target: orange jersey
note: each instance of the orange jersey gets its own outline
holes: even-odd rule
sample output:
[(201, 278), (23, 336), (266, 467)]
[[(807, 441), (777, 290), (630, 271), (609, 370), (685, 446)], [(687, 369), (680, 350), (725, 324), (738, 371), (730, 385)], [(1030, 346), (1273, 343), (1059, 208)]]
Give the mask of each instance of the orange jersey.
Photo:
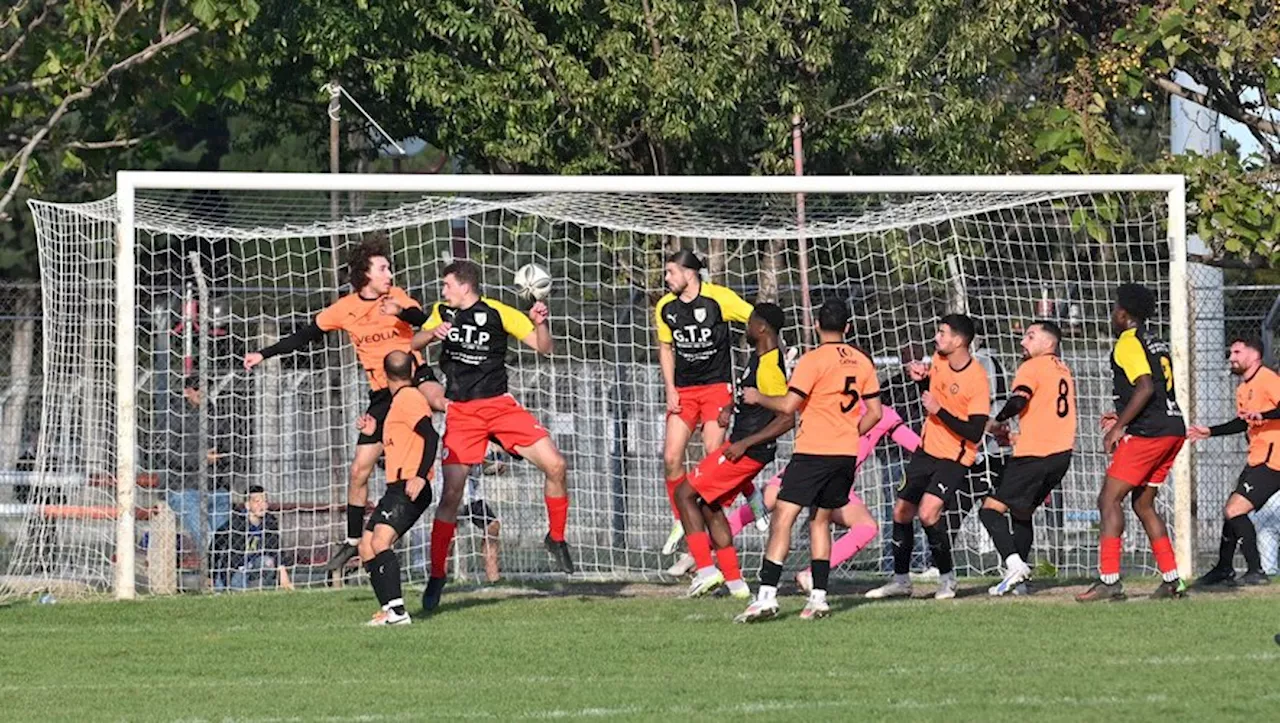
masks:
[[(960, 370), (953, 370), (945, 357), (935, 353), (929, 373), (929, 391), (942, 408), (963, 421), (973, 415), (990, 415), (990, 389), (987, 375), (982, 365), (973, 358)], [(976, 458), (977, 445), (952, 430), (936, 415), (929, 415), (925, 421), (922, 434), (922, 448), (925, 453), (937, 459), (955, 460), (965, 466), (972, 465)]]
[[(1238, 413), (1268, 412), (1280, 406), (1280, 375), (1264, 366), (1237, 387), (1236, 397)], [(1280, 470), (1280, 420), (1263, 420), (1250, 423), (1247, 433), (1249, 441), (1247, 465), (1252, 466), (1265, 465), (1274, 470)]]
[(860, 400), (879, 397), (880, 388), (873, 363), (864, 353), (852, 346), (841, 343), (824, 343), (801, 357), (788, 384), (788, 389), (804, 398), (800, 411), (800, 423), (793, 452), (800, 454), (839, 456), (857, 456), (859, 439), (858, 426), (865, 409)]
[(427, 480), (431, 480), (431, 469), (434, 459), (426, 461), (426, 470), (422, 469), (424, 462), (423, 457), (427, 449), (427, 436), (435, 437), (434, 432), (430, 430), (432, 412), (424, 396), (412, 386), (404, 386), (395, 393), (383, 427), (383, 438), (386, 474), (388, 482), (403, 482), (420, 475)]
[(1072, 372), (1057, 355), (1045, 355), (1028, 359), (1019, 367), (1013, 382), (1013, 393), (1028, 397), (1028, 402), (1019, 415), (1019, 435), (1013, 451), (1014, 457), (1043, 457), (1073, 449), (1077, 427), (1076, 389)]
[[(384, 314), (381, 310), (381, 299), (369, 300), (362, 298), (355, 292), (343, 297), (322, 311), (316, 318), (316, 324), (323, 331), (346, 330), (355, 349), (359, 363), (366, 372), (370, 388), (375, 391), (386, 388), (387, 383), (383, 369), (384, 357), (392, 351), (411, 351), (410, 343), (415, 331), (411, 325), (395, 316)], [(420, 307), (406, 292), (398, 287), (392, 287), (387, 296), (403, 308)]]

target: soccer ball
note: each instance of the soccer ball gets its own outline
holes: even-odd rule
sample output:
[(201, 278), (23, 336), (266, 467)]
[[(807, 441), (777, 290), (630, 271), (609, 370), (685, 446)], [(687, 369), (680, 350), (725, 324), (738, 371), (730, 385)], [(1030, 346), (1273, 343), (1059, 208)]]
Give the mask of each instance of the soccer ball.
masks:
[(520, 268), (515, 275), (515, 285), (520, 296), (527, 300), (541, 301), (546, 299), (551, 292), (552, 278), (548, 271), (535, 264), (529, 264)]

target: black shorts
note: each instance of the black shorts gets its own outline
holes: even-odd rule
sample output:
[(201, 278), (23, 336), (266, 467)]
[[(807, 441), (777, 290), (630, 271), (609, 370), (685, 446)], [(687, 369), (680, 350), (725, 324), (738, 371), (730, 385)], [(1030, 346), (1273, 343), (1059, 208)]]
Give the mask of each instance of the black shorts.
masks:
[(1245, 468), (1239, 478), (1233, 493), (1243, 496), (1250, 502), (1255, 510), (1262, 508), (1270, 498), (1280, 490), (1280, 472), (1272, 469), (1264, 464)]
[(498, 517), (495, 511), (489, 506), (485, 500), (479, 499), (471, 501), (468, 505), (464, 507), (462, 516), (467, 518), (473, 524), (477, 527), (483, 530), (492, 522), (498, 521)]
[(783, 472), (778, 499), (808, 508), (839, 509), (848, 503), (857, 466), (857, 456), (793, 454)]
[(381, 524), (391, 526), (396, 532), (401, 538), (425, 512), (432, 502), (432, 489), (429, 481), (415, 500), (410, 500), (406, 494), (404, 482), (395, 482), (388, 484), (385, 492), (367, 523), (366, 530), (373, 532), (376, 526)]
[(380, 390), (370, 390), (369, 395), (369, 404), (364, 413), (374, 418), (376, 425), (372, 434), (360, 433), (356, 445), (380, 444), (382, 440), (383, 425), (391, 406), (392, 396), (389, 389), (384, 388)]
[(919, 450), (912, 455), (897, 493), (897, 498), (919, 505), (925, 493), (929, 493), (948, 503), (965, 482), (969, 469), (958, 462), (948, 459), (938, 459)]
[(1073, 453), (1068, 450), (1043, 457), (1014, 457), (1006, 466), (991, 497), (1007, 506), (1013, 511), (1029, 513), (1038, 508), (1052, 492), (1060, 486), (1068, 471)]

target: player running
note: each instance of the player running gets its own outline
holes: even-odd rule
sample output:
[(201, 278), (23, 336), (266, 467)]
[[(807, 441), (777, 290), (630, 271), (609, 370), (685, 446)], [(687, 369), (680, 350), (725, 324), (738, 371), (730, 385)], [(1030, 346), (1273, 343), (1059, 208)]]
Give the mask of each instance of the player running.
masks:
[(851, 314), (845, 302), (829, 298), (818, 311), (819, 347), (802, 356), (794, 371), (786, 397), (767, 397), (758, 394), (744, 395), (744, 399), (785, 415), (800, 412), (800, 425), (792, 456), (783, 477), (771, 521), (769, 541), (760, 571), (760, 587), (756, 597), (734, 622), (752, 622), (773, 617), (778, 611), (776, 591), (790, 546), (792, 529), (801, 510), (810, 509), (811, 568), (814, 584), (800, 619), (822, 618), (829, 614), (826, 593), (830, 569), (832, 511), (846, 506), (857, 463), (855, 440), (868, 432), (881, 419), (880, 388), (873, 363), (862, 351), (846, 343)]
[(1197, 581), (1197, 587), (1235, 583), (1234, 556), (1238, 545), (1248, 568), (1241, 581), (1248, 585), (1268, 584), (1269, 580), (1263, 570), (1257, 543), (1257, 532), (1247, 513), (1260, 508), (1280, 489), (1280, 375), (1263, 365), (1263, 346), (1259, 339), (1236, 338), (1230, 345), (1229, 358), (1230, 372), (1243, 380), (1236, 390), (1237, 418), (1212, 427), (1192, 426), (1187, 437), (1193, 441), (1247, 432), (1249, 443), (1246, 465), (1224, 507), (1224, 521), (1218, 563)]
[(918, 516), (925, 531), (933, 561), (939, 572), (939, 586), (934, 599), (954, 599), (956, 591), (950, 536), (942, 516), (948, 495), (963, 484), (974, 461), (990, 415), (990, 387), (986, 372), (969, 351), (976, 332), (974, 322), (963, 314), (949, 314), (940, 319), (935, 336), (936, 353), (929, 368), (916, 361), (907, 366), (909, 375), (924, 388), (920, 400), (927, 414), (922, 435), (922, 445), (911, 457), (893, 511), (894, 580), (866, 593), (866, 597), (876, 599), (911, 595), (910, 564), (914, 541), (914, 520)]
[(1101, 518), (1099, 580), (1075, 598), (1080, 602), (1126, 599), (1120, 579), (1120, 562), (1125, 521), (1122, 502), (1132, 494), (1132, 506), (1147, 534), (1163, 582), (1151, 596), (1155, 598), (1182, 598), (1187, 587), (1178, 574), (1176, 560), (1164, 520), (1156, 509), (1155, 499), (1185, 441), (1186, 428), (1177, 403), (1169, 345), (1146, 331), (1145, 323), (1156, 311), (1154, 292), (1139, 284), (1121, 284), (1110, 322), (1118, 337), (1112, 353), (1113, 395), (1118, 411), (1103, 416), (1104, 450), (1113, 455), (1098, 501)]
[(1077, 427), (1077, 411), (1074, 379), (1071, 371), (1058, 355), (1062, 331), (1051, 321), (1038, 321), (1028, 326), (1021, 343), (1026, 358), (1015, 374), (1012, 395), (987, 430), (998, 437), (1009, 436), (1007, 420), (1017, 416), (1019, 431), (1010, 462), (1005, 466), (994, 492), (984, 499), (978, 515), (1005, 564), (1005, 577), (988, 591), (992, 596), (1001, 596), (1014, 591), (1031, 576), (1030, 555), (1034, 538), (1032, 515), (1050, 494), (1061, 485), (1070, 465)]
[(660, 362), (667, 398), (667, 412), (664, 453), (665, 483), (675, 521), (672, 531), (662, 550), (663, 554), (673, 554), (684, 532), (680, 510), (675, 500), (675, 491), (686, 479), (686, 449), (694, 431), (701, 425), (703, 446), (708, 455), (722, 446), (726, 431), (719, 420), (721, 410), (733, 404), (730, 322), (747, 323), (753, 307), (728, 289), (701, 280), (698, 274), (704, 265), (692, 251), (684, 248), (670, 256), (665, 265), (665, 282), (670, 292), (659, 301), (655, 310)]
[[(432, 423), (432, 410), (422, 395), (411, 388), (415, 377), (415, 357), (408, 352), (394, 351), (385, 356), (383, 368), (391, 403), (382, 425), (381, 438), (385, 450), (386, 490), (370, 518), (359, 545), (359, 553), (370, 578), (370, 583), (381, 606), (368, 625), (375, 626), (407, 624), (412, 622), (402, 599), (400, 568), (398, 558), (393, 548), (397, 540), (405, 534), (429, 507), (432, 499), (431, 481), (439, 440)], [(362, 418), (362, 433), (372, 434), (378, 425), (371, 415)]]
[(507, 452), (532, 462), (546, 477), (544, 495), (550, 528), (543, 542), (557, 569), (570, 575), (575, 569), (564, 537), (569, 503), (566, 480), (566, 461), (545, 428), (509, 393), (506, 360), (509, 338), (515, 338), (544, 356), (553, 351), (546, 304), (535, 302), (528, 316), (509, 306), (481, 295), (480, 267), (472, 262), (458, 259), (443, 269), (442, 301), (434, 305), (428, 319), (412, 341), (417, 351), (436, 341), (441, 343), (440, 365), (446, 377), (445, 395), (449, 401), (445, 418), (443, 475), (444, 483), (430, 538), (430, 574), (423, 598), (424, 610), (431, 611), (439, 605), (445, 578), (446, 563), (456, 527), (457, 513), (471, 465), (483, 463), (490, 439), (497, 441)]
[[(381, 429), (391, 404), (391, 395), (383, 367), (384, 357), (392, 351), (409, 351), (415, 328), (427, 319), (419, 304), (402, 289), (394, 285), (390, 263), (391, 253), (385, 237), (370, 237), (361, 242), (351, 253), (348, 262), (348, 278), (353, 291), (321, 311), (311, 324), (272, 345), (244, 356), (243, 367), (249, 371), (269, 358), (294, 352), (322, 339), (325, 333), (340, 330), (347, 332), (369, 383), (369, 403), (366, 412), (376, 423), (372, 431), (360, 433), (350, 470), (346, 516), (346, 537), (325, 567), (330, 571), (340, 569), (355, 555), (361, 538), (368, 495), (368, 480), (383, 450)], [(443, 389), (430, 375), (429, 369), (424, 365), (418, 368), (429, 376), (412, 380), (434, 409), (443, 409)]]

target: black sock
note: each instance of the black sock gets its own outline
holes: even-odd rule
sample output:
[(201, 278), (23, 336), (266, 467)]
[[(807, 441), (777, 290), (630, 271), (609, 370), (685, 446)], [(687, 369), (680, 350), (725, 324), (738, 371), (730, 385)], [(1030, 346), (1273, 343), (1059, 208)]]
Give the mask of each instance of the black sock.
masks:
[(782, 564), (771, 561), (766, 558), (762, 560), (759, 576), (760, 584), (777, 588), (783, 571)]
[(1027, 565), (1031, 565), (1031, 551), (1033, 546), (1034, 536), (1034, 530), (1031, 519), (1020, 519), (1011, 515), (1013, 526), (1013, 535), (1016, 551)]
[(1229, 522), (1240, 541), (1240, 549), (1245, 561), (1249, 572), (1260, 572), (1262, 569), (1259, 552), (1257, 546), (1256, 528), (1248, 516), (1244, 514), (1230, 519)]
[(1219, 556), (1216, 568), (1220, 570), (1234, 570), (1234, 559), (1236, 550), (1239, 540), (1231, 520), (1224, 520), (1221, 536), (1219, 552)]
[[(370, 575), (372, 587), (380, 604), (385, 605), (394, 600), (402, 598), (400, 574), (400, 569), (397, 557), (393, 550), (384, 550), (366, 564), (366, 569)], [(403, 611), (397, 610), (398, 614)]]
[(910, 572), (910, 562), (914, 544), (913, 523), (900, 523), (895, 521), (892, 526), (892, 533), (894, 565), (895, 574), (904, 575)]
[(941, 521), (933, 525), (925, 526), (924, 529), (929, 542), (932, 559), (940, 574), (946, 574), (953, 571), (953, 563), (951, 549), (950, 538), (944, 525)]
[(363, 532), (365, 507), (347, 504), (347, 539), (352, 539), (357, 540), (361, 538)]
[(992, 540), (1002, 562), (1017, 551), (1014, 535), (1010, 528), (1010, 516), (1006, 513), (1002, 513), (994, 509), (984, 507), (979, 510), (979, 518)]
[(814, 559), (811, 563), (811, 568), (813, 589), (825, 591), (828, 586), (830, 571), (830, 560), (822, 560)]

